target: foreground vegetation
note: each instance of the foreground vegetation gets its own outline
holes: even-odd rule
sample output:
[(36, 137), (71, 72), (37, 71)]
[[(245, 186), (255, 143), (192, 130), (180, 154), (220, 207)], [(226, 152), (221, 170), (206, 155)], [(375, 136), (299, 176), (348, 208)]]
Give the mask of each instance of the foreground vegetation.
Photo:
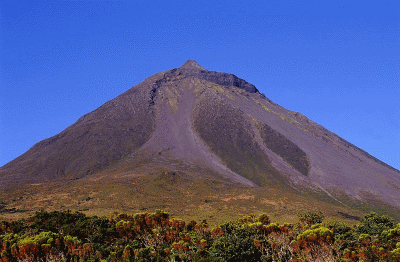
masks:
[(187, 223), (181, 219), (171, 218), (169, 214), (161, 210), (157, 210), (153, 213), (121, 214), (113, 214), (110, 218), (94, 216), (90, 217), (78, 212), (39, 212), (27, 219), (0, 222), (0, 261), (400, 261), (400, 224), (395, 225), (392, 218), (372, 212), (367, 214), (355, 226), (349, 226), (341, 222), (332, 221), (323, 223), (323, 214), (312, 212), (299, 214), (298, 223), (272, 223), (266, 214), (244, 216), (236, 221), (230, 221), (210, 229), (205, 220), (200, 223), (193, 221)]

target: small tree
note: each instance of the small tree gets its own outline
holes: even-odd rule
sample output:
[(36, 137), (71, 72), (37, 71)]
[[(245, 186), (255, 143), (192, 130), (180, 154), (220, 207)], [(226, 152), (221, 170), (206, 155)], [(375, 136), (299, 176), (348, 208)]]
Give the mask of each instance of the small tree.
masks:
[(310, 212), (300, 213), (297, 215), (301, 224), (311, 226), (315, 224), (322, 223), (324, 216), (322, 212), (320, 211), (316, 212)]

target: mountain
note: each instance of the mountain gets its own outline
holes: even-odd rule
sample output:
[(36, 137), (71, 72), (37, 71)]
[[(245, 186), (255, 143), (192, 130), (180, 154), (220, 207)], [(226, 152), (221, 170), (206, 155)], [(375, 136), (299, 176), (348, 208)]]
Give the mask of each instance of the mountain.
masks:
[[(155, 74), (122, 94), (82, 117), (59, 134), (39, 142), (25, 153), (0, 168), (0, 188), (3, 201), (9, 207), (19, 205), (22, 209), (30, 210), (29, 198), (38, 200), (38, 194), (67, 194), (78, 188), (79, 194), (86, 194), (89, 202), (93, 194), (93, 184), (105, 186), (113, 184), (128, 188), (133, 196), (142, 195), (144, 199), (150, 195), (157, 199), (160, 192), (179, 190), (203, 196), (209, 194), (208, 188), (214, 188), (213, 194), (221, 194), (235, 190), (236, 197), (245, 191), (261, 197), (273, 190), (280, 197), (290, 196), (294, 198), (302, 196), (308, 199), (312, 196), (317, 202), (323, 200), (331, 205), (356, 210), (365, 210), (367, 206), (397, 211), (400, 207), (400, 172), (310, 120), (301, 114), (287, 110), (271, 101), (253, 85), (235, 75), (207, 70), (194, 61), (189, 60), (180, 67)], [(57, 197), (53, 195), (53, 200), (46, 199), (44, 206), (61, 207)], [(138, 183), (144, 187), (132, 189)], [(143, 205), (137, 202), (137, 208)], [(166, 199), (173, 199), (169, 194)]]

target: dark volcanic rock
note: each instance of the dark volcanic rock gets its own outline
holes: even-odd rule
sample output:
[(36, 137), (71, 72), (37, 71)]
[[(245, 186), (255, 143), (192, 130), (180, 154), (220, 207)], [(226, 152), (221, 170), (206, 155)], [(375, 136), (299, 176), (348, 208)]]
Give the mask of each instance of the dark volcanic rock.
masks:
[(308, 175), (310, 166), (306, 153), (301, 149), (297, 145), (275, 130), (266, 124), (257, 122), (257, 126), (259, 130), (261, 137), (268, 148), (280, 156), (293, 167), (297, 170), (304, 175)]
[(240, 88), (245, 90), (250, 93), (260, 93), (255, 86), (236, 76), (232, 74), (225, 73), (212, 71), (209, 71), (200, 66), (198, 63), (192, 60), (188, 60), (184, 65), (177, 69), (172, 70), (168, 73), (165, 74), (169, 77), (180, 75), (191, 76), (201, 79), (227, 87), (231, 86)]
[(221, 85), (229, 87), (230, 86), (239, 87), (237, 88), (243, 89), (250, 93), (259, 93), (259, 92), (255, 86), (236, 76), (232, 74), (211, 71), (201, 70), (192, 70), (182, 69), (181, 68), (180, 73), (185, 75), (188, 76), (193, 76), (198, 78), (201, 79)]
[(260, 186), (279, 183), (279, 171), (272, 166), (268, 157), (262, 150), (253, 138), (254, 135), (250, 125), (243, 114), (240, 110), (223, 101), (218, 101), (218, 98), (211, 95), (202, 97), (199, 101), (199, 107), (203, 110), (199, 110), (194, 119), (194, 125), (195, 129), (200, 135), (200, 136), (207, 144), (221, 159), (230, 169), (241, 175)]

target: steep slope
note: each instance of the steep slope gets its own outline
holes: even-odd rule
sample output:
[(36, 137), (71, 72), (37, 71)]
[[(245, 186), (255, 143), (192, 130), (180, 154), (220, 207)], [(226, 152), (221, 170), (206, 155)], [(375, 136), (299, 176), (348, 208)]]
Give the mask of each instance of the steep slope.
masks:
[(259, 92), (255, 86), (231, 74), (209, 71), (189, 59), (182, 67), (155, 74), (92, 112), (87, 114), (59, 134), (36, 144), (24, 154), (0, 168), (1, 187), (5, 189), (26, 184), (61, 181), (71, 181), (78, 178), (87, 181), (121, 181), (128, 178), (145, 177), (171, 170), (194, 179), (211, 181), (237, 187), (249, 187), (281, 190), (282, 193), (317, 195), (319, 199), (323, 195), (338, 205), (344, 206), (371, 201), (388, 204), (400, 209), (400, 172), (394, 169), (298, 113), (289, 111), (274, 103)]
[(103, 169), (142, 146), (149, 138), (155, 127), (155, 113), (148, 108), (151, 101), (151, 87), (147, 83), (153, 83), (158, 77), (154, 76), (139, 84), (136, 88), (131, 89), (114, 99), (106, 103), (97, 109), (83, 116), (75, 123), (60, 133), (36, 144), (24, 154), (0, 168), (0, 176), (3, 182), (1, 186), (7, 186), (17, 180), (19, 185), (27, 182), (50, 180), (60, 178), (79, 178)]

